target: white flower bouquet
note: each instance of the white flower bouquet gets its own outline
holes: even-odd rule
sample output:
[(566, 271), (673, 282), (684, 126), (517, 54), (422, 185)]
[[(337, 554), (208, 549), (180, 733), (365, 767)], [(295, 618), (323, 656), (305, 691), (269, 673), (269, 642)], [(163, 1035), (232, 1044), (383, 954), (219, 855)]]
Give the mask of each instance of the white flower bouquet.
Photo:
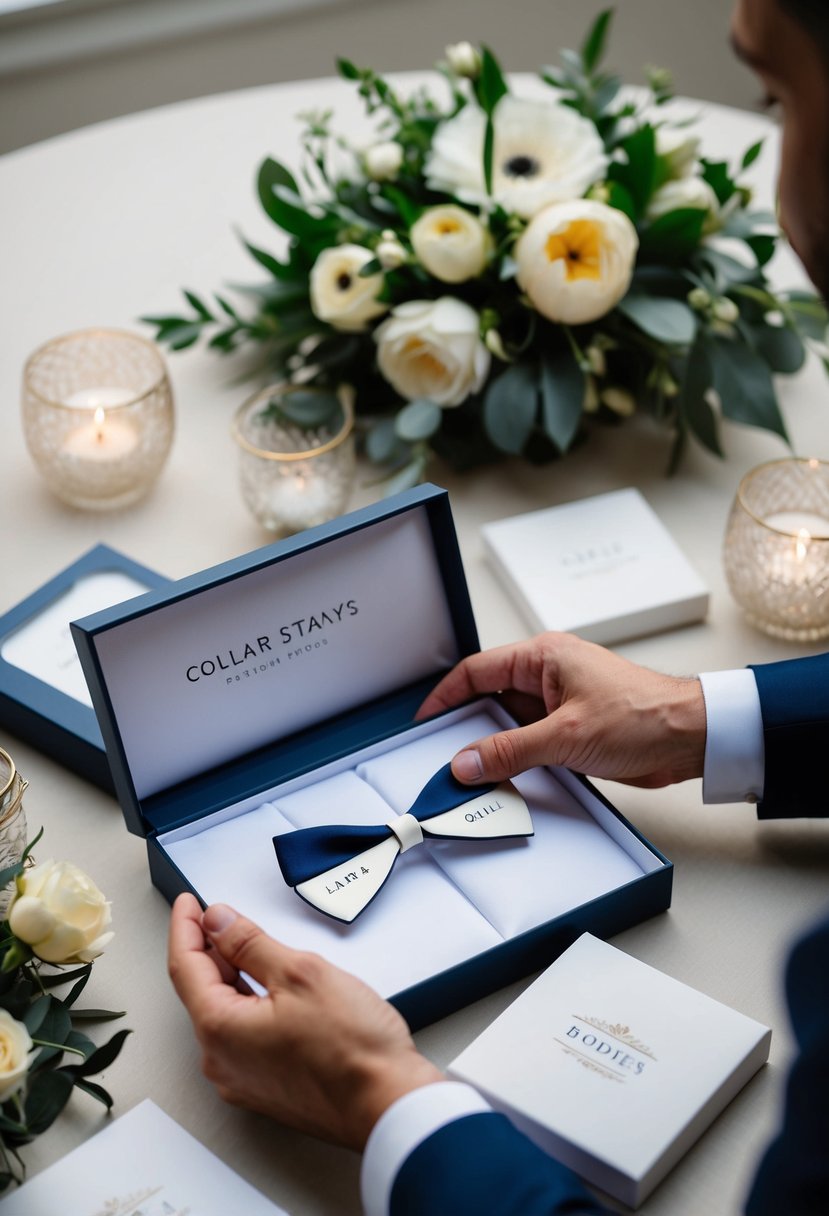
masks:
[[(93, 881), (70, 862), (49, 860), (33, 866), (27, 860), (40, 835), (25, 850), (20, 861), (0, 872), (0, 892), (14, 882), (11, 904), (0, 926), (0, 1192), (24, 1179), (20, 1148), (48, 1129), (64, 1108), (76, 1087), (111, 1108), (113, 1099), (103, 1087), (89, 1078), (109, 1067), (117, 1057), (129, 1032), (122, 1029), (99, 1047), (83, 1031), (89, 1023), (122, 1017), (122, 1012), (80, 1007), (76, 1004), (90, 976), (93, 963), (112, 939), (110, 905)], [(68, 991), (59, 997), (53, 989), (66, 987)]]
[(448, 99), (441, 105), (424, 89), (404, 98), (374, 72), (340, 60), (339, 73), (356, 86), (376, 129), (375, 141), (358, 150), (333, 133), (331, 114), (306, 116), (300, 178), (270, 158), (259, 169), (258, 187), (263, 209), (287, 238), (280, 256), (246, 245), (269, 278), (250, 289), (257, 311), (246, 318), (222, 294), (214, 305), (188, 291), (189, 314), (147, 317), (160, 341), (181, 350), (209, 332), (211, 347), (227, 354), (248, 341), (261, 345), (270, 378), (332, 390), (330, 395), (293, 393), (268, 408), (313, 426), (336, 402), (336, 388), (348, 382), (355, 390), (369, 458), (389, 469), (393, 490), (419, 481), (433, 452), (460, 468), (512, 453), (538, 463), (567, 452), (596, 423), (612, 423), (640, 408), (672, 428), (674, 465), (689, 434), (720, 455), (720, 416), (785, 435), (772, 374), (795, 372), (803, 363), (806, 341), (825, 339), (825, 306), (810, 293), (772, 291), (765, 272), (779, 236), (774, 216), (752, 208), (751, 192), (739, 179), (762, 149), (751, 146), (735, 167), (706, 159), (691, 128), (668, 119), (669, 77), (655, 70), (635, 101), (624, 95), (619, 78), (600, 69), (612, 13), (600, 14), (579, 51), (562, 51), (562, 67), (542, 69), (547, 96), (524, 97), (513, 91), (490, 50), (465, 43), (448, 48), (440, 70)]

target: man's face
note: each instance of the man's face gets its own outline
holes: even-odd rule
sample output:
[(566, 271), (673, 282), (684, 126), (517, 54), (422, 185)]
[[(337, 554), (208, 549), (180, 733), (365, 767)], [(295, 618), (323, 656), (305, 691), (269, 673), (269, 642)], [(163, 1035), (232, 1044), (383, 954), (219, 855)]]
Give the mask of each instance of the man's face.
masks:
[(732, 19), (732, 41), (739, 56), (756, 72), (770, 101), (780, 106), (783, 131), (780, 171), (780, 221), (792, 245), (824, 297), (829, 297), (829, 70), (815, 38), (775, 0), (737, 0)]

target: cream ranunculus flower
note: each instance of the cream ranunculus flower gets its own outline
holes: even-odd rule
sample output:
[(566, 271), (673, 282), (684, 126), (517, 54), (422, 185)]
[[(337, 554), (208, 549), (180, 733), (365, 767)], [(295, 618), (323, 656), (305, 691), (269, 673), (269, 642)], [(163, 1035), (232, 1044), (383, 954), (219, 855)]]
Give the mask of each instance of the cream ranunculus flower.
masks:
[(5, 1102), (7, 1098), (19, 1090), (25, 1082), (29, 1067), (35, 1054), (33, 1042), (25, 1025), (17, 1020), (5, 1009), (0, 1009), (0, 1102)]
[(352, 244), (345, 244), (324, 249), (318, 256), (310, 273), (310, 299), (312, 311), (320, 319), (343, 331), (357, 332), (365, 329), (370, 321), (386, 312), (389, 306), (378, 300), (377, 295), (384, 285), (384, 276), (380, 273), (360, 278), (359, 270), (375, 257), (368, 248)]
[(10, 908), (8, 918), (12, 934), (31, 947), (35, 955), (50, 963), (90, 962), (100, 954), (114, 935), (108, 928), (111, 922), (110, 905), (93, 881), (82, 871), (71, 863), (48, 860), (24, 872), (16, 879), (17, 891)]
[(410, 237), (415, 254), (426, 270), (436, 278), (446, 283), (460, 283), (479, 275), (485, 267), (491, 243), (488, 231), (480, 221), (468, 211), (456, 205), (442, 205), (426, 209), (411, 228)]
[[(604, 177), (608, 162), (602, 142), (593, 123), (561, 103), (521, 99), (508, 94), (499, 100), (493, 114), (494, 132), (492, 198), (507, 211), (528, 219), (549, 203), (581, 197), (593, 183)], [(429, 188), (451, 194), (464, 202), (479, 205), (488, 204), (483, 171), (483, 148), (486, 122), (484, 112), (471, 103), (437, 129), (424, 170)]]
[(684, 177), (666, 183), (655, 192), (647, 208), (647, 216), (651, 219), (656, 219), (675, 210), (684, 209), (702, 210), (715, 217), (719, 210), (719, 203), (716, 195), (710, 184), (700, 177)]
[(435, 301), (415, 300), (398, 305), (376, 331), (375, 336), (378, 346), (378, 364), (385, 379), (407, 400), (426, 398), (443, 407), (457, 406), (483, 385), (490, 367), (490, 354), (479, 336), (479, 316), (470, 306), (452, 297), (446, 296)]
[(587, 323), (606, 315), (625, 294), (630, 283), (638, 247), (638, 238), (633, 224), (624, 213), (595, 200), (578, 200), (547, 207), (532, 220), (516, 245), (517, 280), (537, 311), (552, 321), (573, 324)]

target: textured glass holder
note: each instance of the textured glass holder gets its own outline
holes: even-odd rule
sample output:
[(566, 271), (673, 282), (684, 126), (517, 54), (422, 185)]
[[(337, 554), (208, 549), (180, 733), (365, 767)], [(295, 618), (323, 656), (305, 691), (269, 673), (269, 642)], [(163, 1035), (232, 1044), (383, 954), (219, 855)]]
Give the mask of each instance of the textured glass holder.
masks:
[[(27, 827), (23, 803), (23, 795), (28, 784), (20, 775), (10, 755), (0, 748), (0, 870), (18, 863), (27, 844)], [(4, 918), (14, 892), (13, 883), (0, 890), (0, 919)]]
[(793, 641), (813, 641), (829, 636), (829, 462), (793, 458), (763, 464), (746, 475), (738, 488), (726, 529), (723, 552), (725, 572), (732, 594), (752, 624), (771, 635)]
[(292, 394), (301, 394), (305, 401), (324, 390), (281, 385), (266, 388), (244, 403), (236, 414), (233, 434), (240, 451), (240, 478), (243, 499), (254, 517), (268, 530), (278, 535), (288, 535), (335, 518), (343, 512), (352, 491), (355, 473), (355, 459), (353, 439), (353, 403), (345, 389), (338, 396), (341, 408), (333, 420), (319, 425), (301, 426), (277, 415), (280, 401), (288, 403)]
[(161, 472), (172, 443), (174, 424), (172, 392), (163, 358), (151, 342), (123, 330), (93, 329), (58, 337), (36, 350), (24, 368), (22, 402), (24, 434), (29, 451), (52, 492), (75, 507), (97, 510), (118, 509), (145, 496)]

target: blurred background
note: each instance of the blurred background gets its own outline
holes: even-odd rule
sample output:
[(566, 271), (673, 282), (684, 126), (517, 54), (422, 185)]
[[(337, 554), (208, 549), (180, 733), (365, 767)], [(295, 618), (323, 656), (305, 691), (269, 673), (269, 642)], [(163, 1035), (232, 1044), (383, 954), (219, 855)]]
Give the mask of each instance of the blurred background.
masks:
[[(274, 82), (331, 75), (338, 54), (380, 71), (430, 67), (447, 43), (466, 39), (491, 45), (508, 71), (533, 70), (556, 61), (558, 48), (578, 45), (593, 17), (606, 5), (578, 0), (0, 0), (0, 152), (6, 152), (94, 122), (190, 98)], [(733, 57), (726, 43), (731, 4), (721, 0), (618, 0), (609, 64), (629, 83), (639, 83), (646, 63), (671, 69), (677, 93), (753, 109), (759, 87)]]

